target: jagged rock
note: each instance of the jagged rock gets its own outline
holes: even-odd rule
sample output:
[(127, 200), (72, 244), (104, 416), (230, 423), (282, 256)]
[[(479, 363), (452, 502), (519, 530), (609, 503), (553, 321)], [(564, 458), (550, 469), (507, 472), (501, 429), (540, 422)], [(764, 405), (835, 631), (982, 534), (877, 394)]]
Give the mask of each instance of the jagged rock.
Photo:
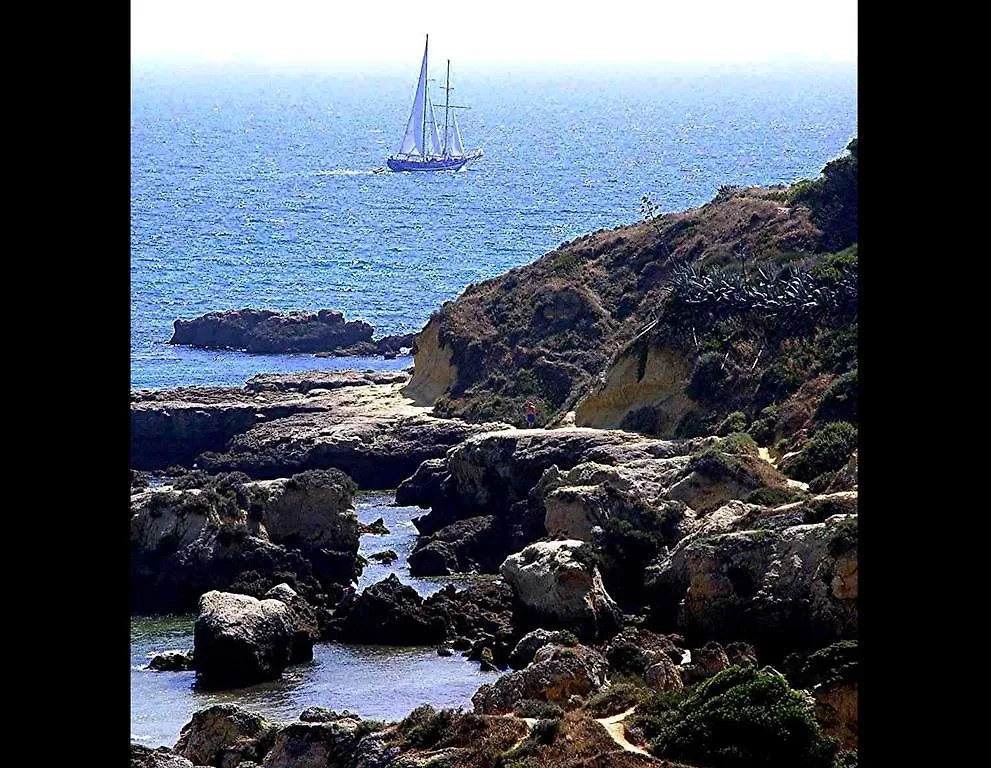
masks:
[(504, 714), (512, 712), (516, 705), (527, 698), (567, 705), (572, 696), (584, 696), (599, 691), (605, 685), (607, 664), (604, 658), (594, 650), (584, 647), (569, 647), (549, 645), (540, 649), (533, 662), (526, 668), (502, 675), (495, 683), (482, 686), (471, 699), (475, 711), (484, 714)]
[(281, 600), (269, 599), (260, 601), (250, 596), (211, 591), (201, 597), (194, 632), (194, 662), (200, 684), (207, 688), (226, 688), (243, 686), (266, 680), (276, 679), (290, 662), (294, 635), (289, 608)]
[(192, 651), (178, 651), (172, 650), (155, 655), (149, 662), (147, 669), (154, 671), (184, 671), (193, 669), (193, 664)]
[(447, 648), (442, 647), (437, 649), (437, 655), (441, 657), (452, 657), (454, 653), (453, 649)]
[(368, 557), (369, 560), (373, 560), (385, 564), (389, 564), (398, 559), (398, 554), (393, 550), (389, 549), (374, 553), (371, 553)]
[(538, 625), (545, 622), (574, 631), (580, 638), (599, 639), (611, 636), (619, 627), (622, 615), (612, 599), (606, 592), (597, 568), (590, 559), (584, 544), (576, 540), (533, 543), (521, 552), (506, 559), (499, 569), (523, 610)]
[(361, 535), (387, 535), (390, 533), (386, 526), (385, 526), (383, 518), (380, 517), (371, 523), (367, 524), (363, 523), (359, 523), (359, 527)]
[[(537, 629), (528, 633), (521, 638), (508, 657), (509, 665), (515, 669), (522, 669), (531, 663), (538, 650), (549, 644), (565, 646), (574, 643), (574, 636), (564, 631), (553, 631), (542, 629)], [(571, 643), (567, 642), (570, 638)]]
[(739, 641), (735, 641), (727, 644), (725, 648), (728, 664), (731, 666), (752, 666), (756, 667), (758, 663), (756, 651), (752, 645), (748, 643)]
[(483, 515), (455, 522), (428, 536), (420, 536), (408, 560), (411, 574), (418, 576), (433, 576), (475, 571), (492, 572), (496, 570), (504, 557), (503, 553), (508, 546), (506, 533), (500, 529), (496, 518), (491, 515)]
[(223, 766), (235, 766), (242, 761), (261, 762), (271, 743), (278, 726), (235, 704), (222, 704), (211, 706), (194, 712), (190, 721), (182, 728), (174, 751), (196, 765)]
[(136, 613), (192, 612), (201, 594), (214, 589), (239, 592), (259, 597), (283, 580), (310, 601), (333, 591), (334, 585), (347, 584), (359, 575), (357, 518), (353, 507), (354, 483), (342, 473), (334, 470), (302, 474), (275, 481), (245, 482), (243, 476), (225, 476), (211, 480), (211, 487), (178, 489), (171, 485), (144, 491), (131, 496), (131, 608)]
[(285, 604), (288, 610), (288, 619), (292, 632), (290, 660), (290, 664), (313, 659), (313, 644), (319, 640), (320, 632), (316, 613), (313, 608), (287, 584), (282, 583), (268, 591), (264, 598), (278, 600)]
[(340, 639), (345, 642), (392, 645), (401, 642), (411, 645), (424, 645), (440, 643), (446, 638), (447, 628), (441, 617), (428, 615), (423, 606), (423, 600), (414, 589), (401, 583), (395, 574), (391, 574), (388, 578), (369, 586), (357, 598), (345, 617), (340, 629)]
[(730, 663), (726, 652), (719, 643), (710, 641), (702, 647), (693, 650), (691, 656), (691, 664), (685, 666), (682, 670), (682, 680), (687, 684), (699, 682), (706, 679), (729, 667)]
[(139, 744), (131, 743), (130, 748), (130, 768), (195, 768), (194, 764), (169, 748), (164, 746), (153, 749)]

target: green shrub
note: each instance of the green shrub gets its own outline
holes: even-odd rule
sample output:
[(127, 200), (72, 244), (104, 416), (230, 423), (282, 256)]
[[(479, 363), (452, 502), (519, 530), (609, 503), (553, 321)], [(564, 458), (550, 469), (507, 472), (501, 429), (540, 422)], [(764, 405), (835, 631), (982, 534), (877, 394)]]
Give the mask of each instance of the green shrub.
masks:
[(814, 416), (817, 421), (825, 422), (830, 421), (842, 421), (857, 424), (858, 398), (858, 368), (854, 369), (838, 377), (826, 390)]
[(790, 688), (782, 676), (760, 672), (752, 667), (730, 667), (702, 683), (673, 710), (663, 712), (654, 724), (656, 731), (644, 731), (652, 738), (650, 750), (656, 756), (714, 768), (742, 768), (752, 766), (771, 768), (831, 768), (837, 752), (836, 741), (824, 737), (802, 693)]
[(717, 352), (709, 352), (700, 356), (696, 362), (688, 384), (685, 391), (692, 399), (705, 402), (717, 399), (724, 391), (728, 383), (728, 376), (723, 365), (724, 355)]
[(734, 455), (742, 455), (759, 456), (759, 447), (749, 434), (741, 431), (737, 431), (727, 436), (718, 443), (718, 450), (721, 452)]
[(858, 237), (858, 166), (857, 139), (853, 138), (847, 146), (849, 154), (828, 163), (823, 169), (821, 178), (814, 181), (803, 181), (793, 187), (789, 197), (791, 204), (804, 204), (809, 206), (812, 220), (823, 232), (823, 246), (829, 250), (839, 250), (857, 241)]
[(807, 482), (827, 472), (834, 472), (844, 465), (857, 445), (857, 428), (848, 422), (829, 422), (819, 427), (799, 453), (781, 466), (783, 471), (798, 480)]
[(720, 436), (725, 436), (730, 434), (743, 432), (746, 428), (747, 424), (745, 414), (741, 411), (734, 411), (726, 416), (717, 428), (716, 434)]
[(614, 682), (613, 684), (590, 697), (584, 707), (596, 717), (605, 717), (615, 715), (643, 702), (651, 695), (652, 691), (641, 683), (629, 682)]
[(767, 507), (775, 507), (801, 500), (805, 496), (800, 492), (787, 488), (772, 488), (764, 487), (756, 490), (745, 500), (749, 503), (761, 505)]
[(777, 421), (779, 410), (779, 406), (773, 404), (763, 408), (759, 413), (757, 418), (751, 424), (747, 431), (758, 445), (768, 445), (773, 442), (774, 430)]
[(445, 731), (451, 724), (456, 713), (454, 710), (448, 709), (437, 710), (428, 704), (424, 704), (412, 710), (400, 724), (400, 731), (409, 745), (422, 748), (428, 748), (436, 744), (443, 736)]

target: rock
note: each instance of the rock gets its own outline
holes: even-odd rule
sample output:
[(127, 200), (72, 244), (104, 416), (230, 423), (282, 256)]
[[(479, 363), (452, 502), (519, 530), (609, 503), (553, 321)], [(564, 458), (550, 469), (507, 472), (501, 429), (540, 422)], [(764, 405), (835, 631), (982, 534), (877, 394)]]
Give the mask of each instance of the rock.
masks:
[(172, 650), (155, 655), (148, 664), (147, 669), (154, 671), (184, 671), (193, 669), (193, 664), (192, 651), (180, 651)]
[(320, 639), (320, 632), (316, 613), (313, 608), (288, 585), (282, 583), (268, 591), (264, 596), (266, 600), (271, 599), (278, 600), (286, 605), (288, 612), (288, 619), (292, 633), (290, 664), (311, 660), (313, 656), (313, 644)]
[(368, 555), (368, 559), (376, 561), (385, 564), (389, 564), (398, 559), (398, 554), (393, 550), (389, 549), (374, 553)]
[(369, 524), (359, 523), (359, 527), (361, 535), (387, 535), (390, 533), (386, 526), (385, 526), (383, 518), (381, 517)]
[(614, 635), (621, 623), (622, 614), (603, 586), (598, 570), (591, 559), (586, 545), (576, 540), (533, 543), (521, 552), (507, 558), (500, 568), (500, 572), (512, 589), (519, 605), (535, 624), (547, 623), (574, 631), (580, 638), (601, 639)]
[(551, 631), (543, 629), (537, 629), (528, 633), (521, 638), (508, 657), (509, 665), (515, 669), (522, 669), (531, 663), (538, 650), (547, 645), (553, 644), (563, 646), (567, 646), (576, 644), (574, 636), (564, 631)]
[(276, 481), (247, 482), (243, 475), (212, 478), (208, 487), (179, 489), (169, 485), (131, 495), (131, 610), (137, 614), (193, 612), (201, 594), (211, 590), (232, 591), (259, 597), (283, 580), (308, 601), (316, 601), (319, 595), (332, 593), (337, 585), (348, 584), (360, 574), (357, 519), (353, 506), (354, 483), (338, 470), (305, 473)]
[(472, 698), (474, 710), (482, 714), (510, 714), (516, 705), (527, 698), (567, 705), (571, 696), (585, 696), (598, 691), (605, 685), (607, 665), (604, 658), (594, 650), (584, 647), (571, 648), (551, 645), (540, 649), (532, 664), (523, 669), (502, 675), (495, 683), (482, 686)]
[(660, 692), (681, 690), (684, 686), (677, 667), (666, 655), (661, 654), (657, 656), (653, 664), (647, 667), (644, 673), (644, 679), (648, 686)]
[(854, 750), (858, 749), (858, 681), (836, 681), (818, 686), (811, 691), (815, 702), (814, 709), (815, 715), (822, 727), (825, 734), (837, 739), (843, 749)]
[(676, 637), (657, 634), (637, 627), (626, 627), (608, 642), (604, 650), (605, 656), (612, 670), (620, 675), (644, 676), (648, 668), (662, 662), (662, 658), (670, 658), (673, 652), (682, 657), (683, 654), (672, 639)]
[(340, 641), (353, 643), (393, 645), (399, 642), (410, 645), (425, 645), (441, 643), (448, 633), (444, 621), (438, 617), (428, 615), (423, 609), (423, 600), (414, 589), (401, 583), (395, 574), (391, 574), (388, 578), (369, 586), (357, 598), (345, 617), (340, 629)]
[(694, 649), (691, 655), (692, 663), (683, 668), (682, 673), (683, 682), (687, 684), (695, 683), (709, 678), (727, 668), (731, 665), (726, 652), (720, 644), (710, 641), (700, 648)]
[[(703, 639), (724, 639), (727, 634), (743, 638), (775, 656), (797, 647), (812, 647), (855, 635), (857, 628), (857, 515), (833, 515), (821, 523), (794, 525), (779, 530), (757, 529), (707, 533), (700, 531), (682, 540), (674, 550), (649, 568), (646, 579), (652, 598), (652, 612), (657, 622), (676, 622), (686, 635)], [(732, 529), (746, 517), (745, 513), (723, 515), (723, 523), (712, 531)], [(730, 664), (735, 663), (727, 646)]]
[(737, 641), (727, 644), (725, 650), (727, 658), (727, 663), (731, 666), (752, 666), (756, 667), (758, 663), (756, 652), (753, 646), (745, 642)]
[(503, 553), (509, 545), (507, 533), (500, 529), (497, 519), (491, 515), (483, 515), (454, 522), (431, 535), (419, 537), (408, 559), (411, 574), (417, 576), (449, 575), (460, 572), (495, 572), (504, 558)]
[(194, 662), (200, 685), (206, 688), (233, 688), (278, 678), (291, 659), (294, 634), (289, 608), (281, 600), (269, 599), (260, 601), (250, 596), (212, 591), (201, 596), (194, 632)]
[(167, 747), (163, 746), (154, 749), (131, 742), (130, 749), (130, 768), (195, 768), (194, 764)]
[(211, 706), (194, 712), (190, 721), (182, 729), (175, 747), (175, 752), (198, 766), (235, 766), (244, 761), (261, 762), (270, 745), (278, 726), (234, 704), (221, 704)]
[(243, 309), (224, 312), (212, 312), (188, 321), (179, 319), (174, 322), (174, 333), (168, 343), (206, 348), (221, 348), (242, 349), (250, 353), (311, 353), (336, 350), (371, 341), (374, 330), (369, 324), (362, 321), (347, 322), (341, 313), (325, 310), (314, 313), (295, 312), (283, 314), (267, 310)]
[(452, 657), (454, 653), (453, 649), (441, 647), (437, 649), (437, 655), (441, 657)]
[(280, 729), (275, 736), (273, 744), (264, 761), (265, 768), (326, 768), (332, 766), (348, 764), (354, 752), (358, 739), (357, 728), (361, 718), (343, 718), (328, 722), (302, 722), (289, 724)]

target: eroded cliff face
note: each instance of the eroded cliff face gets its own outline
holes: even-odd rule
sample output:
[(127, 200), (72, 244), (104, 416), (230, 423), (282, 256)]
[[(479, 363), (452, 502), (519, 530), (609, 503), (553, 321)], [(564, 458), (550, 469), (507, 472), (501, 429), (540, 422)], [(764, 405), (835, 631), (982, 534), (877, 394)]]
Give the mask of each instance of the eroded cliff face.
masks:
[[(536, 404), (538, 426), (559, 423), (596, 385), (616, 351), (656, 318), (677, 271), (688, 265), (727, 265), (746, 253), (751, 264), (766, 262), (785, 252), (815, 252), (822, 233), (810, 222), (808, 209), (788, 204), (788, 188), (725, 188), (712, 202), (688, 211), (666, 214), (645, 222), (587, 234), (548, 253), (535, 262), (467, 288), (456, 301), (446, 303), (418, 335), (414, 379), (405, 392), (423, 405), (433, 405), (438, 416), (455, 416), (469, 421), (502, 420), (518, 424), (526, 401)], [(691, 361), (682, 363), (654, 348), (646, 358), (649, 376), (638, 375), (639, 360), (622, 361), (622, 369), (608, 372), (612, 385), (606, 395), (589, 399), (581, 411), (587, 425), (616, 426), (641, 402), (667, 401), (660, 415), (675, 419), (692, 405), (681, 398), (668, 399), (668, 392), (691, 369)]]
[(403, 394), (412, 399), (418, 406), (432, 406), (437, 399), (448, 391), (458, 379), (458, 369), (452, 362), (453, 349), (443, 344), (439, 338), (440, 328), (440, 320), (435, 318), (430, 320), (417, 337), (414, 373), (410, 382), (403, 390)]
[(620, 353), (606, 373), (605, 381), (585, 397), (578, 405), (575, 416), (575, 425), (609, 429), (618, 428), (641, 430), (663, 437), (672, 437), (685, 415), (699, 407), (684, 391), (692, 374), (692, 362), (680, 351), (645, 342), (641, 344), (634, 344)]

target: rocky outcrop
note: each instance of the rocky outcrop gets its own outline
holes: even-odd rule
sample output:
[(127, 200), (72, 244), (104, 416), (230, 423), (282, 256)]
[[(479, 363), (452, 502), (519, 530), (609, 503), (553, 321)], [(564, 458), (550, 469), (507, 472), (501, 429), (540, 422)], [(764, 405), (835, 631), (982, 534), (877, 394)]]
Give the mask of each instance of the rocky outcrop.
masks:
[(502, 562), (504, 551), (510, 546), (508, 534), (493, 515), (482, 515), (453, 523), (431, 535), (419, 537), (408, 559), (411, 574), (418, 576), (440, 576), (463, 572), (494, 572)]
[(292, 660), (293, 643), (296, 632), (288, 605), (280, 600), (271, 599), (259, 600), (249, 596), (212, 591), (201, 596), (194, 632), (194, 664), (200, 686), (213, 689), (239, 687), (278, 678)]
[(523, 669), (533, 661), (537, 651), (547, 645), (571, 646), (576, 644), (574, 636), (566, 631), (553, 631), (542, 629), (535, 629), (522, 637), (509, 655), (508, 662), (513, 669)]
[(261, 763), (279, 726), (235, 704), (219, 704), (196, 711), (189, 722), (182, 729), (174, 751), (197, 765), (222, 766), (237, 766), (242, 762)]
[(570, 629), (581, 638), (596, 640), (611, 636), (618, 630), (622, 619), (622, 613), (605, 590), (600, 575), (587, 546), (575, 539), (531, 544), (521, 552), (506, 559), (499, 570), (512, 589), (525, 618), (536, 625), (548, 625)]
[(361, 718), (341, 717), (330, 721), (290, 723), (281, 728), (276, 735), (271, 749), (266, 756), (264, 763), (265, 768), (324, 768), (328, 766), (351, 765), (359, 738), (358, 727)]
[(686, 653), (680, 646), (684, 641), (678, 636), (665, 636), (637, 627), (626, 627), (608, 642), (603, 651), (611, 669), (616, 674), (622, 676), (645, 676), (648, 669), (660, 663), (663, 658), (680, 665)]
[(174, 333), (168, 343), (207, 348), (226, 348), (243, 350), (252, 353), (317, 353), (352, 347), (364, 343), (371, 345), (374, 328), (364, 321), (346, 321), (341, 313), (323, 309), (317, 313), (293, 312), (283, 314), (275, 311), (244, 308), (222, 312), (211, 312), (188, 321), (179, 319), (174, 322)]
[(564, 706), (569, 706), (573, 696), (584, 697), (600, 690), (606, 683), (607, 663), (600, 653), (584, 646), (574, 647), (547, 645), (538, 651), (532, 664), (523, 669), (505, 674), (492, 684), (483, 685), (471, 699), (476, 712), (486, 714), (509, 714), (520, 702), (530, 699), (555, 703)]
[(411, 645), (428, 645), (442, 642), (447, 634), (447, 627), (441, 618), (424, 611), (423, 600), (414, 589), (401, 583), (395, 574), (391, 574), (388, 578), (369, 586), (348, 605), (341, 606), (338, 612), (346, 610), (346, 614), (340, 626), (338, 638), (344, 642), (371, 644), (394, 645), (398, 642)]
[(194, 764), (169, 748), (164, 746), (153, 749), (132, 742), (130, 746), (130, 768), (195, 768)]
[(663, 625), (676, 624), (688, 637), (704, 640), (742, 638), (776, 654), (793, 648), (814, 646), (855, 635), (857, 628), (857, 515), (835, 514), (821, 522), (796, 524), (787, 511), (781, 524), (776, 524), (775, 515), (753, 515), (758, 508), (734, 502), (711, 514), (697, 531), (683, 539), (673, 550), (648, 569), (647, 578), (655, 621)]
[(243, 476), (223, 476), (204, 480), (201, 488), (161, 487), (142, 491), (131, 496), (131, 610), (138, 613), (192, 612), (201, 594), (214, 589), (242, 592), (259, 597), (283, 580), (310, 602), (321, 602), (325, 594), (351, 582), (360, 574), (358, 521), (353, 506), (354, 485), (344, 474), (333, 470), (298, 474), (285, 480), (250, 482)]
[(497, 419), (519, 422), (525, 400), (535, 400), (540, 415), (551, 422), (570, 409), (594, 384), (616, 348), (634, 338), (662, 306), (674, 274), (685, 265), (733, 258), (732, 254), (746, 251), (756, 263), (768, 261), (782, 250), (816, 251), (820, 232), (810, 223), (808, 209), (789, 206), (784, 189), (735, 189), (701, 207), (610, 230), (600, 230), (564, 244), (532, 263), (465, 289), (456, 301), (446, 303), (419, 335), (411, 390), (425, 403), (438, 403), (446, 414), (472, 419)]

